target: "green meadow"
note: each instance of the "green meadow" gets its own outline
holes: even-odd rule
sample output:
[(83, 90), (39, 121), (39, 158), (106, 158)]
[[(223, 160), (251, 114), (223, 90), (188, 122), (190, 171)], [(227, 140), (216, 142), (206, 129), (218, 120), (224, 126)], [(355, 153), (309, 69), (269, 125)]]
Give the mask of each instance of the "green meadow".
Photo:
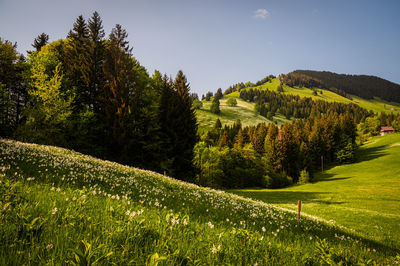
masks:
[[(351, 265), (384, 264), (395, 265), (400, 259), (400, 250), (382, 241), (372, 241), (334, 223), (317, 217), (303, 217), (298, 224), (296, 213), (268, 204), (221, 191), (204, 188), (177, 180), (152, 172), (97, 159), (64, 149), (0, 139), (0, 265), (175, 265), (327, 265), (344, 264)], [(305, 206), (305, 212), (309, 212), (309, 201)], [(270, 200), (275, 204), (280, 204), (275, 200)], [(281, 200), (286, 201), (284, 193)]]
[[(220, 107), (221, 113), (217, 115), (210, 111), (211, 101), (203, 101), (203, 106), (200, 110), (196, 110), (196, 114), (200, 133), (212, 129), (215, 124), (216, 120), (219, 119), (223, 125), (232, 125), (236, 120), (240, 119), (242, 126), (249, 126), (256, 125), (260, 123), (270, 123), (271, 121), (261, 115), (255, 114), (254, 109), (254, 104), (242, 100), (236, 97), (237, 102), (237, 106), (233, 107), (227, 105), (226, 102), (229, 97), (225, 97), (220, 100)], [(273, 118), (279, 125), (287, 121), (284, 116), (278, 115)]]
[(281, 189), (247, 189), (230, 191), (236, 194), (266, 202), (293, 210), (297, 209), (297, 200), (303, 200), (303, 213), (320, 217), (347, 228), (354, 232), (355, 234), (390, 247), (400, 248), (400, 134), (390, 134), (390, 135), (374, 137), (360, 147), (358, 151), (357, 162), (339, 166), (329, 167), (322, 172), (316, 173), (312, 183)]
[[(210, 111), (211, 101), (203, 101), (203, 108), (196, 110), (196, 114), (199, 126), (199, 132), (202, 133), (210, 129), (214, 126), (216, 119), (220, 119), (223, 125), (232, 125), (237, 119), (241, 120), (243, 126), (249, 126), (256, 125), (259, 123), (270, 123), (271, 121), (264, 117), (254, 113), (254, 103), (247, 102), (240, 99), (240, 92), (236, 91), (224, 96), (220, 101), (220, 105), (221, 113), (217, 115)], [(375, 112), (389, 112), (400, 113), (400, 103), (387, 102), (379, 98), (369, 99), (364, 99), (353, 95), (351, 100), (328, 90), (317, 89), (318, 94), (314, 95), (312, 89), (304, 87), (290, 87), (286, 85), (283, 85), (284, 94), (298, 95), (301, 97), (309, 97), (316, 100), (318, 99), (330, 102), (353, 103), (358, 105), (368, 110), (371, 110)], [(277, 91), (277, 89), (280, 84), (279, 78), (276, 78), (271, 81), (258, 86), (245, 88), (245, 90), (254, 89)], [(283, 115), (279, 114), (274, 117), (274, 122), (280, 125), (288, 121)], [(231, 97), (236, 99), (239, 104), (235, 107), (231, 107), (226, 104), (227, 99)]]
[[(283, 89), (285, 94), (299, 95), (301, 97), (309, 97), (315, 99), (324, 100), (330, 102), (353, 103), (358, 105), (368, 110), (371, 110), (375, 112), (393, 112), (397, 113), (400, 112), (400, 104), (398, 103), (388, 102), (378, 98), (370, 99), (365, 99), (352, 95), (352, 100), (344, 97), (328, 90), (317, 89), (318, 92), (323, 92), (316, 95), (313, 94), (313, 90), (311, 88), (301, 87), (291, 87), (283, 84)], [(266, 83), (259, 86), (251, 87), (246, 88), (246, 90), (252, 89), (256, 89), (263, 90), (267, 89), (271, 91), (277, 91), (280, 82), (279, 78), (276, 78), (271, 81)], [(233, 92), (227, 96), (239, 97), (239, 92)], [(391, 110), (392, 107), (395, 110)]]

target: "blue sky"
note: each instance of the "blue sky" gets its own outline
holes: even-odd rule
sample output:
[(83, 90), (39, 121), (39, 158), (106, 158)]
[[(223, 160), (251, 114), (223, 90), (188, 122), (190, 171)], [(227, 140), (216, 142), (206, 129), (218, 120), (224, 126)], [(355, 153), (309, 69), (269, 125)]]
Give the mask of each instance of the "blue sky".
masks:
[(34, 38), (42, 32), (49, 34), (52, 41), (65, 37), (77, 17), (81, 14), (88, 19), (94, 11), (98, 11), (102, 17), (107, 35), (115, 24), (120, 24), (127, 30), (134, 55), (151, 74), (155, 69), (174, 77), (179, 69), (183, 70), (191, 84), (192, 91), (202, 94), (208, 91), (215, 91), (220, 87), (224, 90), (230, 85), (238, 82), (257, 81), (270, 74), (277, 75), (299, 69), (325, 70), (340, 73), (375, 75), (400, 84), (400, 1), (377, 1), (358, 0), (338, 1), (330, 0), (306, 1), (216, 0), (112, 0), (71, 0), (67, 1), (51, 0), (0, 0), (0, 37), (18, 43), (18, 51), (23, 52), (30, 49)]

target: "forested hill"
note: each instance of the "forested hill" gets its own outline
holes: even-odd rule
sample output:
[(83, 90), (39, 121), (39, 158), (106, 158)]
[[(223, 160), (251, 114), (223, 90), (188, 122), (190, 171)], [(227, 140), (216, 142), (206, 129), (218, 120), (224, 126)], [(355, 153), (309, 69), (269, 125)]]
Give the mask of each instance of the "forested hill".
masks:
[(367, 99), (371, 99), (375, 96), (390, 102), (400, 102), (400, 85), (375, 76), (339, 74), (325, 71), (297, 70), (282, 76), (284, 77), (285, 81), (291, 83), (291, 85), (303, 85), (307, 87), (311, 84), (318, 87), (328, 89), (340, 94), (352, 94)]

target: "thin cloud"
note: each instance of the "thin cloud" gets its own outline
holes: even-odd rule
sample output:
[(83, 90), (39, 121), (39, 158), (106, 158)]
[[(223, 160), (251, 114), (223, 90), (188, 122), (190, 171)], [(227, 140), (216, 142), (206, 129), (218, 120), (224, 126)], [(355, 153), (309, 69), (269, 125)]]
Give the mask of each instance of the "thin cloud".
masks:
[(269, 12), (265, 9), (257, 9), (254, 13), (254, 17), (257, 19), (265, 19), (269, 16)]

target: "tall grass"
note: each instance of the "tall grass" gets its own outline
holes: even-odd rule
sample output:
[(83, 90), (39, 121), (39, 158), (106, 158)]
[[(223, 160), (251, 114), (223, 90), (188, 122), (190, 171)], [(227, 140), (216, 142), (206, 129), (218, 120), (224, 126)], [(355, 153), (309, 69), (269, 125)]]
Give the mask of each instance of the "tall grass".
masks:
[(100, 160), (60, 148), (23, 143), (0, 139), (0, 265), (41, 264), (136, 264), (140, 265), (175, 264), (204, 265), (241, 264), (245, 265), (318, 264), (343, 262), (348, 264), (365, 263), (395, 264), (399, 259), (396, 255), (396, 250), (387, 249), (383, 246), (354, 237), (350, 232), (314, 217), (303, 217), (301, 223), (297, 223), (296, 214), (264, 203), (178, 181), (155, 173)]

